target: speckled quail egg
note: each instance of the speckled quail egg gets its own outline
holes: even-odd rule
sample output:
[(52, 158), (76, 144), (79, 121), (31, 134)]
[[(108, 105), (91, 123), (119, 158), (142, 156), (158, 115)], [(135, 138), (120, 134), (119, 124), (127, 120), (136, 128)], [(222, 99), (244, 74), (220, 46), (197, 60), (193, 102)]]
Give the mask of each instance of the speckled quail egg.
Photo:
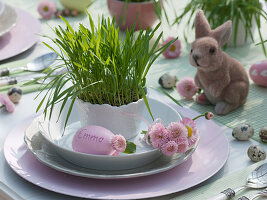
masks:
[(259, 133), (259, 137), (260, 137), (262, 142), (267, 142), (267, 126), (263, 126), (265, 127), (262, 127)]
[(175, 87), (177, 81), (177, 77), (176, 76), (169, 73), (166, 73), (162, 75), (159, 79), (159, 81), (158, 81), (161, 86), (166, 89), (170, 89), (174, 87)]
[(251, 138), (254, 134), (254, 130), (252, 126), (248, 124), (244, 123), (245, 124), (240, 124), (238, 125), (233, 129), (232, 136), (238, 140), (242, 140), (242, 141), (246, 140), (250, 140), (248, 139)]
[(265, 159), (266, 157), (266, 153), (262, 147), (258, 145), (253, 145), (251, 146), (250, 146), (247, 152), (248, 156), (252, 161), (257, 162)]
[(14, 103), (19, 103), (20, 100), (22, 95), (22, 91), (21, 89), (17, 87), (12, 87), (14, 88), (11, 88), (8, 92), (9, 99)]

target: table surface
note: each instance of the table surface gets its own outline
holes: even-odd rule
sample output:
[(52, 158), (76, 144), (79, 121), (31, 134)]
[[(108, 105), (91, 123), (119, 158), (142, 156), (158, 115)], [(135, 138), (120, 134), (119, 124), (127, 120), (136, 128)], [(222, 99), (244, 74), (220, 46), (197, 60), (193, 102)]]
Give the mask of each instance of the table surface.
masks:
[[(79, 198), (75, 198), (51, 192), (29, 183), (13, 172), (5, 161), (3, 153), (3, 147), (5, 139), (8, 134), (16, 125), (20, 123), (29, 116), (34, 114), (39, 101), (34, 99), (37, 93), (29, 93), (31, 94), (24, 95), (13, 114), (8, 114), (0, 110), (0, 180), (15, 191), (25, 199), (30, 200), (36, 200), (51, 199), (55, 200), (70, 199), (74, 200)], [(238, 142), (232, 138), (231, 133), (233, 130), (222, 125), (219, 125), (224, 128), (230, 144), (230, 153), (228, 161), (222, 169), (214, 176), (200, 185), (214, 181), (226, 175), (237, 171), (253, 164), (247, 157), (247, 148), (252, 144), (258, 144), (257, 142), (252, 140), (243, 142)], [(34, 16), (39, 18), (38, 14), (36, 10), (39, 1), (31, 0), (18, 1), (14, 0), (4, 0), (4, 2), (17, 7), (18, 8), (27, 10)], [(20, 55), (0, 63), (2, 64), (26, 58), (32, 58), (45, 52), (48, 51), (40, 42), (28, 51)], [(89, 11), (96, 20), (99, 12), (105, 15), (108, 15), (106, 1), (102, 0), (93, 4)], [(52, 27), (63, 23), (58, 19), (53, 19), (47, 21), (41, 20), (43, 34), (53, 36), (53, 34), (48, 24)], [(153, 65), (157, 66), (161, 65), (163, 69), (165, 67), (167, 69), (175, 69), (179, 60), (167, 60), (162, 57)], [(164, 29), (164, 37), (179, 35), (182, 39), (182, 32), (176, 29), (172, 29), (167, 26)], [(75, 18), (69, 18), (71, 24), (75, 26), (79, 23), (87, 23), (87, 17), (83, 15)], [(176, 70), (175, 73), (179, 73), (179, 78), (184, 74), (193, 76), (195, 72), (192, 68)], [(155, 198), (152, 199), (168, 199), (179, 195), (184, 192), (164, 196)], [(166, 97), (152, 91), (150, 96), (163, 99), (164, 100), (169, 101)], [(176, 9), (182, 8), (186, 2), (182, 1), (172, 1), (177, 5)], [(182, 52), (180, 59), (188, 60), (187, 49)], [(155, 84), (157, 80), (150, 78), (148, 83)], [(267, 146), (263, 146), (266, 152), (267, 150)], [(191, 189), (184, 191), (189, 193)], [(60, 4), (56, 2), (58, 6)]]

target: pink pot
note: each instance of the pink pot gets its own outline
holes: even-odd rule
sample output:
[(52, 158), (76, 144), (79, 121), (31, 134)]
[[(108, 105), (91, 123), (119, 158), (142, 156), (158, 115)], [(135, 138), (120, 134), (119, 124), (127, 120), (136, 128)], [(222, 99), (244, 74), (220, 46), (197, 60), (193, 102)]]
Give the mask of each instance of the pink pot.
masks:
[[(149, 28), (147, 27), (152, 27), (153, 24), (158, 18), (155, 12), (155, 10), (154, 1), (146, 2), (132, 2), (127, 5), (126, 7), (124, 1), (112, 0), (107, 0), (108, 6), (109, 11), (111, 15), (116, 17), (115, 18), (116, 22), (118, 23), (121, 30), (124, 30), (132, 28), (132, 27), (135, 22), (137, 13), (138, 13), (137, 21), (136, 23), (135, 30), (144, 29)], [(160, 3), (162, 7), (162, 0), (160, 0)]]

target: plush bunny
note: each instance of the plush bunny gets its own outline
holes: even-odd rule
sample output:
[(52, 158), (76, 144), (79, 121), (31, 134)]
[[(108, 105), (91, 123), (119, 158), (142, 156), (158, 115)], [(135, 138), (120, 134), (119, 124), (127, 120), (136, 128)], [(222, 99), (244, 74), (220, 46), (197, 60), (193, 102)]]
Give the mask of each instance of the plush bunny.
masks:
[(201, 99), (207, 99), (199, 103), (205, 104), (210, 103), (214, 105), (216, 114), (223, 115), (237, 108), (241, 105), (245, 103), (249, 90), (249, 83), (248, 76), (242, 64), (235, 59), (232, 58), (221, 50), (221, 48), (227, 41), (231, 35), (232, 27), (232, 21), (227, 21), (222, 25), (213, 30), (211, 30), (210, 26), (202, 11), (198, 9), (195, 19), (195, 26), (196, 40), (191, 44), (190, 63), (197, 68), (197, 72), (195, 76), (195, 84), (204, 91)]

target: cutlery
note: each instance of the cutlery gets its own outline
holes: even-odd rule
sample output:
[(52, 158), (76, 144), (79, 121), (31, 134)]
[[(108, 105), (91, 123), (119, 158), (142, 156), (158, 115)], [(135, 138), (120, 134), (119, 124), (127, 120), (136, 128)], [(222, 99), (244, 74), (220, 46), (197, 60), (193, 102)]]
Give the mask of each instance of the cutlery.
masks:
[[(46, 76), (46, 74), (30, 74), (30, 75), (14, 77), (7, 77), (9, 76), (0, 77), (0, 87), (3, 86), (11, 85), (16, 84), (22, 82), (32, 81), (33, 80), (42, 78)], [(46, 79), (44, 82), (44, 84), (48, 84), (51, 80), (50, 79)], [(42, 80), (37, 80), (38, 83), (42, 83), (44, 81)]]
[(5, 68), (1, 70), (0, 71), (0, 76), (7, 76), (11, 73), (18, 71), (30, 71), (35, 72), (42, 71), (48, 67), (54, 62), (58, 55), (56, 53), (52, 52), (53, 53), (48, 53), (43, 55), (36, 58), (32, 61), (27, 64), (26, 67), (20, 67), (14, 68), (8, 69), (10, 68)]
[(219, 194), (209, 199), (210, 200), (229, 200), (233, 198), (237, 192), (238, 192), (246, 188), (252, 188), (256, 189), (263, 188), (267, 187), (267, 163), (261, 165), (251, 172), (247, 178), (247, 182), (246, 185), (233, 189), (229, 188), (223, 191)]
[(237, 199), (240, 200), (252, 200), (258, 197), (263, 196), (267, 197), (267, 188), (265, 188), (265, 189), (257, 193), (251, 198), (249, 199), (248, 197), (244, 196), (243, 196)]

